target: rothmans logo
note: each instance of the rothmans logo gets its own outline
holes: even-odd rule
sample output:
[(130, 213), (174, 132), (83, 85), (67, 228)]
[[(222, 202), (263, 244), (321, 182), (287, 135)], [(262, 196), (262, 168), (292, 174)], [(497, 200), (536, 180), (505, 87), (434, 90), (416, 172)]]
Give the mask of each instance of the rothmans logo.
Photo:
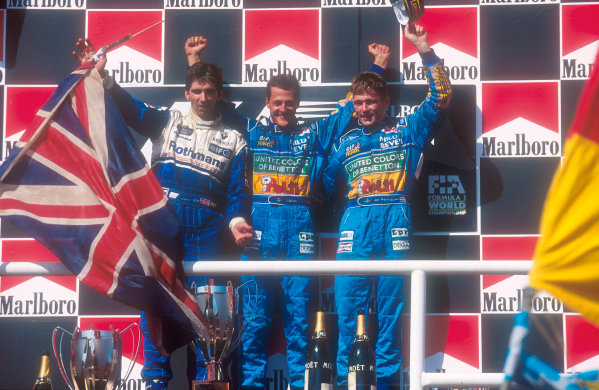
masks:
[(561, 79), (588, 79), (592, 71), (596, 54), (599, 49), (599, 25), (596, 20), (599, 20), (599, 4), (587, 4), (583, 5), (563, 4), (562, 9), (562, 47), (561, 70)]
[[(110, 52), (109, 59), (106, 69), (116, 82), (125, 86), (139, 86), (162, 85), (164, 72), (163, 55), (163, 23), (131, 39), (121, 46)], [(130, 11), (112, 10), (108, 11), (100, 10), (90, 10), (87, 14), (87, 35), (97, 48), (113, 42), (132, 32), (140, 31), (159, 21), (164, 19), (164, 11), (158, 10), (140, 10)]]
[(294, 75), (302, 85), (320, 84), (321, 80), (320, 27), (320, 9), (284, 9), (280, 10), (244, 10), (244, 34), (242, 74), (242, 83), (252, 85), (265, 85), (270, 78), (276, 75), (285, 73)]
[(561, 138), (559, 133), (558, 110), (558, 82), (540, 82), (538, 83), (485, 83), (482, 87), (483, 132), (478, 141), (480, 157), (559, 157), (561, 153)]
[[(444, 60), (444, 66), (452, 84), (472, 84), (480, 80), (480, 63), (478, 49), (478, 6), (457, 8), (443, 7), (427, 8), (425, 13), (419, 22), (426, 27), (429, 34), (429, 42), (437, 55)], [(401, 50), (402, 64), (401, 68), (403, 79), (406, 84), (422, 84), (426, 82), (426, 74), (420, 57), (415, 48), (404, 37)], [(446, 23), (450, 19), (453, 23)]]

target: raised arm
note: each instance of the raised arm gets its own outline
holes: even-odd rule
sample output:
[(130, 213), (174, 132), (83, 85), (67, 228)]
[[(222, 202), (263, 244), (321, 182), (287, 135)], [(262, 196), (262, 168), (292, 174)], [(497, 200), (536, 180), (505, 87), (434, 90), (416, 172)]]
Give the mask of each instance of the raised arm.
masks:
[(423, 101), (413, 115), (417, 123), (416, 130), (412, 137), (414, 141), (419, 147), (423, 147), (428, 140), (433, 136), (435, 131), (445, 115), (450, 105), (452, 93), (452, 88), (441, 59), (439, 59), (429, 45), (428, 40), (428, 34), (422, 26), (418, 25), (409, 25), (404, 28), (404, 32), (407, 40), (416, 47), (422, 59), (429, 87), (428, 93)]
[(200, 55), (202, 51), (206, 50), (207, 44), (207, 39), (202, 36), (193, 36), (186, 39), (184, 46), (185, 52), (188, 62), (188, 66), (191, 66), (196, 63), (201, 61)]

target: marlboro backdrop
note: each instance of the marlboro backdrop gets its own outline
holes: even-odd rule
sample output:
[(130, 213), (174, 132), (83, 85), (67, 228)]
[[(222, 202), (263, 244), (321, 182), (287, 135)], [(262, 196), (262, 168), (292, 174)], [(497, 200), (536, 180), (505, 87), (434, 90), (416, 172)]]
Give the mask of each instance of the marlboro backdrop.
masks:
[[(563, 153), (562, 148), (581, 91), (599, 46), (599, 1), (545, 0), (427, 0), (422, 23), (429, 32), (431, 46), (443, 58), (455, 90), (452, 109), (434, 143), (426, 150), (426, 160), (414, 196), (415, 258), (481, 261), (504, 259), (529, 260), (536, 244), (543, 201), (551, 179)], [(88, 36), (97, 48), (164, 18), (165, 23), (131, 40), (110, 53), (108, 69), (113, 78), (135, 96), (153, 105), (186, 108), (183, 87), (186, 64), (182, 46), (188, 35), (206, 35), (210, 43), (202, 59), (220, 64), (227, 81), (226, 95), (245, 115), (257, 117), (264, 108), (264, 85), (271, 75), (285, 72), (295, 74), (304, 86), (299, 114), (309, 118), (326, 115), (345, 94), (354, 74), (371, 66), (366, 46), (373, 41), (390, 45), (393, 55), (385, 76), (391, 84), (391, 115), (400, 116), (412, 112), (427, 92), (418, 53), (402, 37), (388, 0), (1, 0), (0, 5), (0, 91), (2, 124), (0, 157), (4, 159), (56, 84), (78, 65), (71, 55), (76, 38)], [(426, 371), (459, 373), (500, 372), (514, 313), (519, 312), (527, 276), (473, 276), (429, 277), (426, 364)], [(51, 350), (51, 332), (57, 324), (70, 331), (76, 326), (124, 324), (139, 320), (139, 313), (98, 295), (72, 277), (0, 277), (0, 390), (28, 389), (36, 377), (41, 350)], [(556, 349), (533, 336), (531, 349), (563, 371), (579, 371), (599, 365), (599, 331), (552, 296), (538, 296), (532, 307), (555, 332)], [(43, 247), (14, 226), (0, 222), (0, 262), (58, 261)], [(278, 327), (272, 334), (270, 367), (267, 390), (282, 390), (287, 387), (283, 334)], [(338, 212), (330, 208), (323, 210), (319, 223), (322, 259), (334, 259)], [(125, 336), (124, 369), (133, 361), (134, 369), (126, 389), (143, 389), (140, 374), (144, 356), (133, 360), (131, 339)], [(329, 314), (329, 328), (335, 328), (332, 278), (322, 277), (319, 302)], [(185, 382), (185, 353), (175, 353), (176, 376), (171, 388)], [(51, 372), (55, 389), (67, 389), (53, 361)], [(405, 342), (404, 369), (409, 367), (408, 346)], [(409, 331), (406, 315), (404, 340)]]

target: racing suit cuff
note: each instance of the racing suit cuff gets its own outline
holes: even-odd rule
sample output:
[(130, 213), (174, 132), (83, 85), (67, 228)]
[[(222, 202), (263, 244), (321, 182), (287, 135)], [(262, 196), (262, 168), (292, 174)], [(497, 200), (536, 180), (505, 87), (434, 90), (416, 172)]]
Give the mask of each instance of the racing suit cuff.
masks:
[(235, 217), (230, 221), (229, 226), (229, 228), (232, 232), (237, 223), (242, 222), (247, 223), (245, 219), (246, 218), (240, 217)]
[(385, 70), (385, 69), (378, 65), (373, 63), (371, 67), (367, 72), (370, 72), (378, 74), (382, 76)]
[(423, 65), (427, 66), (432, 65), (439, 62), (441, 60), (437, 56), (432, 48), (428, 51), (423, 53), (419, 53), (423, 63)]

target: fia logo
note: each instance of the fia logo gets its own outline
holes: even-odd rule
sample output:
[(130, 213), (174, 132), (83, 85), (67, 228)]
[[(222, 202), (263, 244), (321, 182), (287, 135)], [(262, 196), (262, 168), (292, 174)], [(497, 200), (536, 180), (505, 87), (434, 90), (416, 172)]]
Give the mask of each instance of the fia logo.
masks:
[(429, 195), (462, 195), (466, 193), (463, 187), (458, 175), (429, 175), (428, 191)]

